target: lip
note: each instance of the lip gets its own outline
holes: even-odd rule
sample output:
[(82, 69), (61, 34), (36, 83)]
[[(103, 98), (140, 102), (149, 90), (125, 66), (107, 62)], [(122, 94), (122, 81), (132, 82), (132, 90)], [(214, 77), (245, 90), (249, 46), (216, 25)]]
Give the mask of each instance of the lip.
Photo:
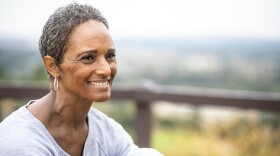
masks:
[(106, 87), (110, 85), (110, 79), (104, 79), (102, 80), (96, 80), (88, 81), (88, 85), (89, 84), (96, 87)]

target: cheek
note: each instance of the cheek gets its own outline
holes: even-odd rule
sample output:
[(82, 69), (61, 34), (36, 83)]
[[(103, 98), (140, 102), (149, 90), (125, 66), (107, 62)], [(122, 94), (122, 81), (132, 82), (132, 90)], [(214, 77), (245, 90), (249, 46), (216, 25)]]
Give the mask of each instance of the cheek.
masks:
[(79, 68), (81, 68), (79, 64), (77, 63), (73, 65), (68, 67), (67, 70), (70, 72), (68, 73), (73, 73), (77, 72)]
[(117, 67), (115, 63), (110, 66), (111, 72), (111, 77), (114, 78), (117, 72)]
[(79, 82), (80, 79), (81, 81), (83, 77), (84, 79), (84, 77), (86, 73), (86, 72), (85, 68), (78, 64), (74, 64), (70, 66), (67, 66), (63, 72), (64, 76), (65, 74), (65, 78), (66, 78), (72, 82)]

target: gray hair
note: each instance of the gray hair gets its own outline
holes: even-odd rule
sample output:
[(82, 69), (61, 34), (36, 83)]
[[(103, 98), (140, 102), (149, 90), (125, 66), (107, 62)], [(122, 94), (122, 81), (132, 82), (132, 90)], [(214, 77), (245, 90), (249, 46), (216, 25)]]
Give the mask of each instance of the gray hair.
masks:
[(56, 65), (62, 64), (63, 57), (69, 41), (69, 38), (74, 29), (79, 25), (90, 20), (94, 20), (102, 22), (109, 30), (108, 22), (102, 15), (99, 10), (88, 5), (81, 5), (76, 3), (72, 3), (64, 7), (59, 8), (50, 16), (45, 25), (43, 29), (42, 34), (39, 41), (39, 48), (42, 58), (48, 55), (54, 58)]

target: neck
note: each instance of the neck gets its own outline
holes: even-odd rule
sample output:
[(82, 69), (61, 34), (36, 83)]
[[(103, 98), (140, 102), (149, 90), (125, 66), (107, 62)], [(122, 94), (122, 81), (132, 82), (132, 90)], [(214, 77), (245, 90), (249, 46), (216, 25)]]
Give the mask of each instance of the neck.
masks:
[(56, 123), (60, 125), (65, 124), (69, 126), (74, 126), (74, 127), (78, 126), (86, 121), (87, 115), (89, 111), (92, 104), (92, 101), (85, 100), (75, 99), (71, 96), (63, 95), (59, 94), (59, 91), (56, 92), (52, 91), (49, 95), (50, 100), (51, 98), (52, 103), (50, 113), (51, 111), (50, 121), (54, 121)]

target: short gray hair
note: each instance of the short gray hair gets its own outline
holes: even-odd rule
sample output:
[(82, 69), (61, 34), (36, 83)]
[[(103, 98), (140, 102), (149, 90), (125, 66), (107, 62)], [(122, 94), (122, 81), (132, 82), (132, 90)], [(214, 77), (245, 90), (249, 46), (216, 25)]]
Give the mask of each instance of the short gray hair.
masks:
[(99, 10), (88, 5), (81, 5), (76, 3), (72, 3), (64, 7), (58, 8), (49, 18), (46, 23), (43, 29), (42, 34), (39, 41), (39, 48), (42, 58), (48, 55), (54, 58), (56, 65), (62, 64), (63, 57), (69, 41), (69, 37), (75, 28), (79, 25), (90, 20), (94, 20), (102, 22), (109, 30), (108, 22), (102, 15)]

